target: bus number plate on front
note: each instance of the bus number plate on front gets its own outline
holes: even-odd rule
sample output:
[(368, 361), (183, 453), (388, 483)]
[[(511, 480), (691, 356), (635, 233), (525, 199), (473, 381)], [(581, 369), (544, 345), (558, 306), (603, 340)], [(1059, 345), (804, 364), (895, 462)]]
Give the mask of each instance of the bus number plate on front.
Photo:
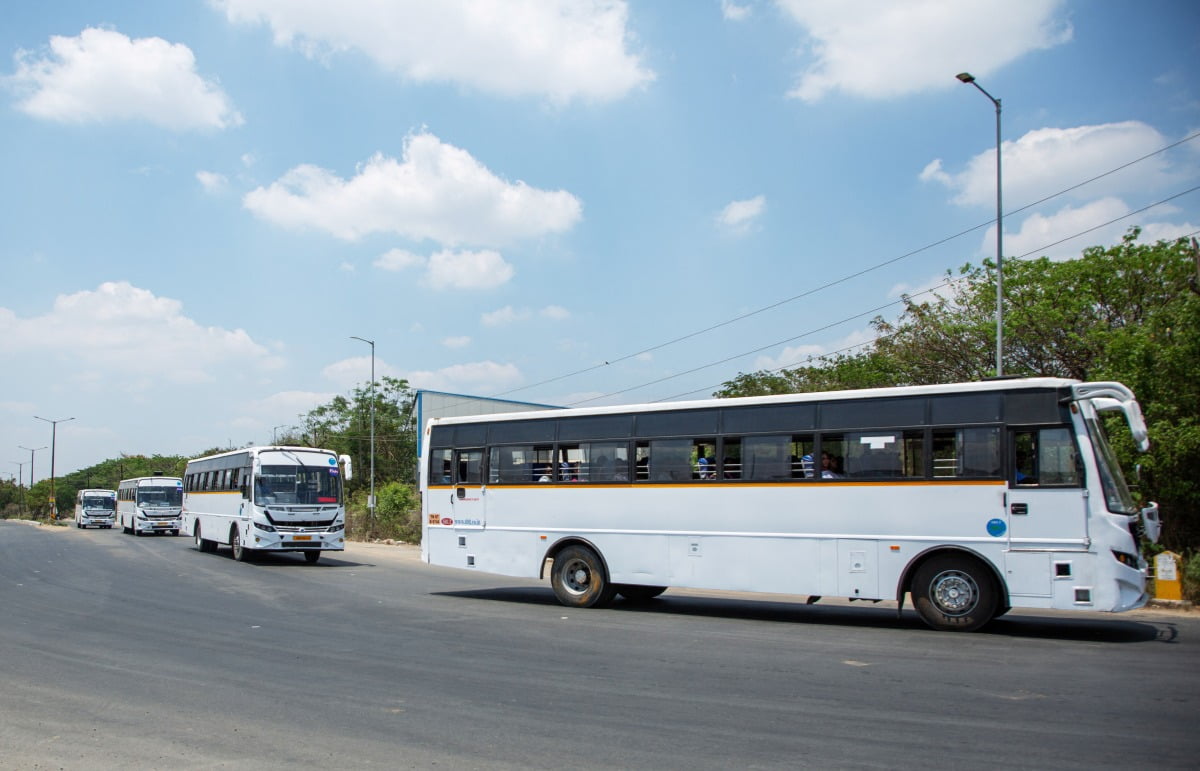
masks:
[(311, 541), (313, 537), (306, 535), (298, 535), (293, 538), (294, 541)]

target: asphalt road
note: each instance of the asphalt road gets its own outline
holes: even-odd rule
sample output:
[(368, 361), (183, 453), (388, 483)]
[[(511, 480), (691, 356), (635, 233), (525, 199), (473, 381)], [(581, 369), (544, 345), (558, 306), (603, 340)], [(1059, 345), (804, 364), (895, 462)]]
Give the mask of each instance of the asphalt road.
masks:
[(672, 591), (645, 605), (576, 612), (556, 605), (549, 585), (426, 566), (411, 547), (360, 545), (311, 567), (292, 554), (236, 564), (227, 551), (201, 555), (188, 539), (0, 522), (0, 768), (559, 768), (999, 768), (1196, 767), (1200, 753), (1200, 614), (1143, 611), (1120, 615), (1013, 612), (979, 634), (929, 632), (911, 612), (835, 601), (811, 606), (774, 597)]

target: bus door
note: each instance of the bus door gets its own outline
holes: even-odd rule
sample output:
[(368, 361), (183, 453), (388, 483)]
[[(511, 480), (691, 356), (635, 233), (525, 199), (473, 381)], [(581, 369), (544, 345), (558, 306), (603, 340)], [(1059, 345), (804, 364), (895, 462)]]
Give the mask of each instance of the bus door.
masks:
[(483, 449), (459, 449), (454, 451), (453, 464), (453, 490), (451, 500), (451, 508), (453, 512), (453, 526), (457, 529), (482, 529), (485, 525), (485, 488), (483, 484)]
[(1072, 429), (1065, 427), (1016, 430), (1012, 433), (1010, 465), (1013, 471), (1006, 497), (1009, 548), (1008, 575), (1011, 593), (1049, 597), (1052, 583), (1052, 552), (1085, 551), (1089, 548), (1087, 509), (1087, 492), (1083, 484), (1084, 477)]

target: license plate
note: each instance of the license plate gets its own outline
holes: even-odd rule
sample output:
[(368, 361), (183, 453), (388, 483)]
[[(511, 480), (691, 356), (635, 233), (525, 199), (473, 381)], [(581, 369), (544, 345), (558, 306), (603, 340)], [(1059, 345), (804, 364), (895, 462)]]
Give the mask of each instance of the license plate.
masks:
[(313, 537), (305, 535), (298, 535), (293, 537), (293, 541), (311, 541)]

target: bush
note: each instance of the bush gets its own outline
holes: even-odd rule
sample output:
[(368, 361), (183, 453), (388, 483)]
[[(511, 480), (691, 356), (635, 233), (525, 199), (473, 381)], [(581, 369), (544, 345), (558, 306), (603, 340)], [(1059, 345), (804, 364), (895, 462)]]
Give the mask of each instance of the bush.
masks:
[(419, 543), (421, 538), (420, 497), (413, 486), (398, 482), (389, 482), (376, 490), (377, 504), (373, 522), (367, 504), (367, 490), (353, 494), (347, 504), (347, 538), (351, 540), (364, 541), (392, 539), (409, 543)]
[(1183, 560), (1182, 583), (1182, 594), (1184, 599), (1200, 604), (1200, 551)]

